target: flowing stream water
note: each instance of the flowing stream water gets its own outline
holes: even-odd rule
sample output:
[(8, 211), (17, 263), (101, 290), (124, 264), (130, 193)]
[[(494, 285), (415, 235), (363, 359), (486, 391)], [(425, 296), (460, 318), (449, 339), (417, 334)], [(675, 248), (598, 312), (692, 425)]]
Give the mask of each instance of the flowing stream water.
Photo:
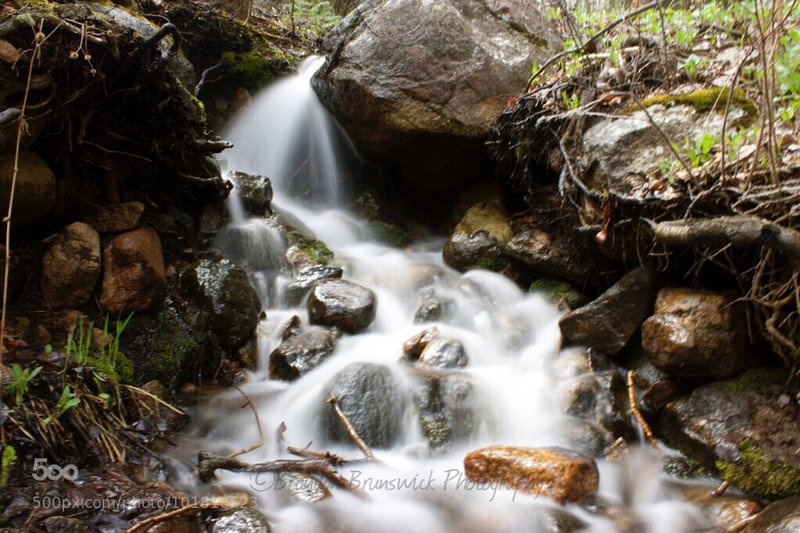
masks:
[[(400, 384), (405, 401), (400, 438), (394, 448), (374, 450), (379, 461), (342, 466), (341, 473), (368, 493), (367, 499), (336, 489), (333, 497), (314, 504), (296, 502), (270, 478), (218, 471), (221, 484), (253, 492), (277, 532), (402, 532), (497, 531), (519, 532), (562, 531), (552, 525), (569, 514), (583, 522), (588, 532), (617, 530), (665, 532), (694, 531), (704, 523), (697, 508), (682, 501), (670, 480), (661, 471), (661, 459), (648, 450), (635, 451), (620, 463), (598, 460), (600, 476), (599, 504), (559, 506), (543, 496), (519, 493), (500, 486), (475, 486), (463, 475), (464, 454), (485, 445), (571, 446), (564, 435), (565, 419), (558, 404), (559, 389), (575, 377), (579, 349), (561, 350), (557, 309), (538, 295), (527, 294), (499, 274), (477, 270), (460, 274), (443, 265), (442, 240), (416, 243), (403, 251), (365, 240), (364, 223), (341, 208), (347, 195), (342, 177), (353, 175), (358, 159), (343, 133), (318, 102), (310, 86), (310, 78), (324, 60), (312, 57), (291, 77), (276, 83), (254, 99), (252, 106), (234, 121), (226, 135), (236, 146), (224, 154), (223, 167), (271, 177), (277, 212), (294, 215), (335, 252), (336, 262), (344, 268), (344, 278), (371, 288), (377, 296), (377, 317), (365, 332), (339, 338), (334, 354), (314, 370), (291, 383), (267, 379), (267, 356), (280, 343), (281, 331), (294, 314), (308, 324), (306, 306), (290, 307), (281, 294), (289, 274), (281, 260), (286, 245), (280, 227), (269, 218), (247, 218), (233, 193), (231, 200), (232, 222), (220, 239), (220, 247), (249, 268), (267, 314), (258, 328), (259, 368), (242, 388), (256, 406), (266, 443), (239, 458), (250, 463), (288, 457), (285, 444), (334, 452), (351, 459), (362, 456), (356, 446), (328, 443), (320, 429), (327, 384), (333, 375), (350, 363), (363, 361), (387, 365)], [(401, 362), (403, 340), (434, 324), (446, 336), (462, 342), (470, 362), (463, 370), (453, 371), (470, 384), (471, 393), (464, 402), (478, 422), (473, 437), (435, 456), (428, 453), (412, 397), (420, 380), (412, 365)], [(188, 435), (194, 447), (229, 454), (260, 441), (255, 419), (237, 391), (225, 391), (197, 405)], [(415, 311), (425, 290), (451, 302), (451, 315), (445, 323), (414, 324)], [(294, 181), (300, 176), (308, 196), (298, 201)], [(281, 445), (276, 432), (282, 422), (286, 427)]]

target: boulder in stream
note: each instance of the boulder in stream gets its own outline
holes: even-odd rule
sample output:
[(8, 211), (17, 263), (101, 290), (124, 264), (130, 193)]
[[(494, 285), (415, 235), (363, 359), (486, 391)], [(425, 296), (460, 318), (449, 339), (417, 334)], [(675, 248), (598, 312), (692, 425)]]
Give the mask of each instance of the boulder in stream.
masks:
[(371, 363), (352, 363), (337, 373), (331, 380), (326, 388), (327, 394), (322, 400), (322, 421), (325, 434), (334, 441), (352, 443), (352, 440), (329, 404), (324, 402), (331, 396), (336, 398), (342, 411), (348, 418), (358, 434), (369, 447), (388, 448), (395, 444), (401, 432), (405, 402), (396, 379), (387, 366)]
[(562, 504), (566, 502), (577, 502), (596, 493), (599, 483), (599, 474), (594, 460), (587, 456), (561, 448), (529, 448), (506, 446), (491, 446), (468, 453), (464, 460), (465, 472), (468, 478), (478, 483), (499, 483), (508, 488), (547, 496)]
[(501, 246), (512, 238), (513, 234), (505, 213), (496, 203), (479, 203), (469, 209), (454, 230), (445, 244), (443, 251), (444, 261), (450, 266), (460, 271), (465, 271), (471, 268), (482, 268), (495, 271), (501, 271), (507, 263), (501, 254)]
[(230, 176), (234, 183), (240, 200), (245, 211), (250, 215), (259, 217), (271, 214), (271, 203), (273, 196), (273, 191), (270, 179), (261, 175), (253, 175), (238, 171), (230, 172)]
[(655, 276), (653, 272), (642, 268), (637, 268), (626, 274), (619, 281), (591, 303), (565, 314), (559, 321), (559, 326), (564, 339), (572, 344), (585, 345), (611, 355), (620, 352), (634, 333), (651, 312), (655, 295)]
[(474, 406), (475, 390), (467, 375), (452, 374), (444, 376), (430, 376), (416, 392), (413, 398), (414, 403), (417, 408), (421, 430), (430, 448), (434, 452), (446, 450), (454, 443), (466, 440), (475, 436), (480, 426), (480, 420), (475, 412)]
[(181, 273), (180, 280), (181, 289), (184, 296), (194, 307), (191, 323), (194, 330), (200, 332), (210, 329), (214, 331), (225, 347), (236, 347), (253, 334), (261, 308), (260, 301), (257, 293), (250, 283), (246, 273), (242, 268), (226, 259), (205, 259), (196, 262)]
[(269, 363), (269, 378), (274, 379), (292, 381), (314, 369), (333, 353), (335, 346), (336, 334), (328, 329), (319, 327), (312, 327), (290, 335), (270, 354)]
[(375, 318), (376, 299), (374, 293), (368, 289), (350, 281), (334, 279), (326, 279), (317, 283), (312, 289), (308, 302), (308, 310), (311, 323), (328, 326), (335, 326), (346, 332), (354, 333), (365, 329)]
[(314, 77), (313, 84), (321, 100), (353, 139), (365, 152), (396, 168), (405, 182), (421, 190), (442, 190), (479, 176), (489, 163), (483, 143), (494, 119), (506, 107), (508, 100), (524, 92), (532, 63), (545, 61), (561, 44), (550, 22), (534, 2), (515, 0), (372, 0), (363, 3), (330, 34), (324, 46), (330, 51), (327, 62)]

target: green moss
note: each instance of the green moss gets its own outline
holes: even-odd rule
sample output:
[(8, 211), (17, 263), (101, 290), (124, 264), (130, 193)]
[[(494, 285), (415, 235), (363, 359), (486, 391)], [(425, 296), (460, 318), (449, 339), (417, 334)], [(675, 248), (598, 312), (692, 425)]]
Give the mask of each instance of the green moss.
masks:
[(529, 292), (542, 294), (548, 300), (553, 303), (558, 303), (565, 302), (571, 308), (576, 308), (582, 305), (586, 299), (584, 295), (567, 282), (552, 278), (540, 278), (532, 283), (529, 288)]
[(743, 373), (734, 380), (727, 383), (727, 388), (732, 391), (743, 393), (752, 390), (762, 391), (769, 386), (781, 385), (786, 382), (788, 375), (786, 370), (782, 368), (754, 368)]
[(721, 479), (729, 482), (746, 493), (753, 496), (778, 499), (800, 494), (800, 466), (782, 461), (771, 459), (758, 447), (745, 439), (739, 446), (741, 458), (735, 462), (717, 460), (715, 464), (720, 473)]
[(487, 255), (480, 258), (475, 265), (476, 268), (480, 268), (497, 272), (501, 271), (508, 266), (508, 261), (502, 257), (492, 256)]
[(396, 247), (401, 248), (407, 245), (409, 241), (408, 236), (403, 229), (396, 225), (378, 220), (373, 220), (367, 223), (367, 230), (373, 238), (385, 244)]
[(319, 264), (327, 264), (333, 259), (334, 255), (332, 251), (321, 241), (307, 236), (297, 231), (290, 231), (287, 235), (288, 242), (292, 246), (297, 246), (300, 250), (311, 258), (315, 262)]
[(242, 53), (226, 52), (221, 55), (221, 75), (235, 80), (250, 91), (256, 91), (264, 86), (273, 79), (276, 73), (280, 68), (282, 61), (255, 51)]
[(162, 313), (155, 324), (155, 341), (152, 353), (146, 363), (146, 371), (150, 379), (157, 379), (164, 383), (171, 383), (182, 373), (185, 360), (196, 352), (198, 345), (197, 340), (185, 333), (178, 323), (171, 320)]
[(449, 447), (452, 433), (445, 417), (433, 415), (433, 416), (420, 416), (421, 428), (431, 450), (438, 451), (444, 450)]
[[(676, 105), (686, 105), (694, 107), (699, 112), (708, 112), (714, 110), (721, 112), (725, 110), (730, 91), (728, 87), (721, 88), (715, 87), (698, 90), (687, 94), (667, 94), (655, 95), (645, 99), (641, 102), (644, 107), (659, 105), (669, 106)], [(755, 103), (748, 99), (741, 89), (735, 89), (731, 102), (731, 107), (737, 107), (743, 110), (745, 115), (738, 123), (742, 124), (750, 124), (757, 118), (758, 109)], [(627, 109), (628, 114), (636, 111), (640, 108), (637, 106)]]
[(113, 368), (108, 360), (97, 358), (91, 358), (87, 361), (87, 365), (92, 367), (98, 372), (107, 375), (113, 382), (132, 383), (134, 375), (133, 365), (128, 357), (121, 353), (117, 353), (116, 360)]

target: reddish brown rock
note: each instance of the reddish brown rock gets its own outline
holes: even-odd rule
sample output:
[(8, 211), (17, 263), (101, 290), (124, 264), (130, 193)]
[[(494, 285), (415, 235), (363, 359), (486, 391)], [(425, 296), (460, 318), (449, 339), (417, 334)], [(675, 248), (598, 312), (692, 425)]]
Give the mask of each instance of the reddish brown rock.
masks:
[(160, 241), (155, 231), (149, 228), (145, 228), (121, 234), (109, 242), (105, 248), (103, 256), (104, 270), (100, 305), (107, 312), (113, 314), (135, 311), (152, 311), (161, 307), (166, 291), (166, 276)]
[(752, 366), (755, 360), (750, 354), (743, 317), (737, 314), (738, 309), (724, 294), (685, 288), (664, 288), (659, 291), (656, 301), (654, 314), (642, 324), (642, 345), (653, 365), (667, 374), (678, 378), (715, 380), (729, 378)]
[[(56, 203), (56, 182), (54, 173), (46, 163), (36, 153), (24, 151), (19, 155), (18, 170), (15, 188), (12, 222), (12, 228), (17, 230), (47, 215)], [(8, 205), (11, 182), (11, 178), (14, 172), (14, 154), (0, 155), (0, 204), (4, 209)]]
[(530, 448), (506, 446), (490, 446), (469, 453), (464, 459), (465, 473), (468, 478), (478, 483), (499, 483), (511, 488), (547, 496), (560, 503), (571, 501), (578, 501), (597, 492), (599, 481), (599, 474), (594, 460), (587, 456), (561, 448)]
[(100, 242), (98, 233), (90, 226), (79, 221), (66, 227), (60, 232), (44, 255), (42, 262), (41, 290), (43, 298), (49, 307), (56, 309), (81, 306), (88, 302), (100, 273)]

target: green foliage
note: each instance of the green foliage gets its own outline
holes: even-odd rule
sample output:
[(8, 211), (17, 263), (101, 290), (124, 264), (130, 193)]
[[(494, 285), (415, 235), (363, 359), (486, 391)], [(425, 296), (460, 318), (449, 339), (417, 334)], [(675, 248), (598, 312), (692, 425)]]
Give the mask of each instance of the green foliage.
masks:
[(317, 36), (324, 36), (340, 22), (341, 18), (334, 12), (330, 2), (326, 1), (310, 0), (288, 0), (284, 5), (285, 14), (295, 21), (298, 26), (302, 26)]
[(10, 379), (7, 388), (8, 392), (14, 396), (14, 400), (16, 404), (20, 404), (28, 390), (29, 386), (32, 381), (42, 370), (41, 366), (32, 369), (28, 368), (23, 369), (19, 364), (14, 363), (10, 370)]
[(737, 462), (717, 460), (715, 464), (720, 473), (721, 478), (750, 495), (774, 499), (790, 497), (800, 493), (800, 468), (795, 464), (769, 458), (764, 451), (750, 441), (746, 440), (739, 444), (741, 456)]
[(701, 66), (702, 66), (707, 62), (692, 52), (685, 60), (678, 62), (678, 68), (683, 70), (690, 81), (694, 81), (697, 77)]
[(133, 378), (133, 367), (131, 362), (119, 349), (120, 338), (132, 318), (133, 312), (124, 320), (117, 320), (114, 324), (114, 332), (110, 328), (110, 320), (108, 315), (105, 319), (101, 345), (93, 356), (92, 341), (93, 322), (85, 322), (83, 316), (78, 317), (69, 332), (65, 349), (67, 357), (73, 357), (77, 366), (82, 367), (86, 366), (94, 368), (96, 378), (103, 380), (105, 375), (115, 382), (130, 382)]
[(292, 246), (297, 246), (317, 264), (326, 264), (332, 260), (334, 256), (333, 252), (328, 248), (324, 242), (307, 236), (302, 233), (295, 231), (290, 231), (287, 235), (288, 243)]
[(62, 391), (62, 393), (55, 407), (55, 411), (42, 422), (46, 425), (58, 419), (66, 412), (70, 409), (80, 404), (81, 400), (75, 393), (73, 393), (70, 386), (66, 385)]
[(195, 353), (198, 347), (198, 342), (181, 328), (181, 325), (164, 313), (160, 313), (153, 327), (155, 334), (155, 343), (150, 356), (146, 363), (146, 372), (151, 379), (156, 379), (166, 384), (171, 384), (180, 376), (185, 359)]
[(580, 102), (579, 97), (577, 93), (573, 93), (572, 95), (569, 95), (565, 92), (561, 92), (562, 100), (567, 110), (574, 110), (578, 108)]
[(10, 445), (6, 445), (3, 450), (2, 457), (2, 462), (0, 466), (0, 489), (6, 487), (12, 469), (17, 460), (16, 449)]
[(686, 140), (686, 152), (689, 157), (690, 163), (693, 169), (703, 165), (709, 161), (711, 156), (712, 151), (720, 141), (719, 137), (707, 132), (695, 139), (694, 143), (691, 143), (687, 135)]
[(280, 66), (281, 61), (273, 58), (267, 57), (256, 51), (252, 51), (244, 53), (224, 52), (220, 60), (222, 65), (220, 75), (235, 80), (250, 91), (254, 92), (262, 88), (273, 79)]

